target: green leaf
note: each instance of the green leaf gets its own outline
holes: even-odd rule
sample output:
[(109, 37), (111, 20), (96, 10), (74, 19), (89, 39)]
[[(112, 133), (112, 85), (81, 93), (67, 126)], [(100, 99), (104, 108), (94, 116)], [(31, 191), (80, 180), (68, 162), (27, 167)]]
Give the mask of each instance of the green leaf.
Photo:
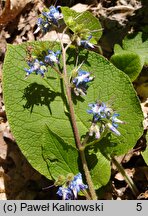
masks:
[[(55, 51), (60, 48), (60, 44), (45, 42), (35, 42), (33, 43), (27, 43), (19, 45), (8, 45), (3, 71), (3, 78), (4, 98), (7, 116), (12, 131), (21, 150), (33, 167), (50, 179), (52, 174), (56, 178), (58, 174), (56, 168), (61, 166), (66, 167), (66, 164), (70, 159), (68, 155), (73, 149), (76, 159), (75, 141), (69, 115), (67, 111), (67, 106), (62, 79), (61, 80), (54, 70), (50, 67), (44, 79), (37, 75), (31, 74), (26, 81), (24, 68), (28, 66), (24, 60), (26, 56), (26, 47), (30, 45), (34, 47), (34, 50), (39, 50), (47, 52), (47, 49), (52, 49)], [(84, 137), (91, 125), (92, 116), (88, 114), (86, 110), (89, 109), (88, 104), (100, 100), (108, 103), (112, 103), (113, 108), (120, 114), (120, 119), (127, 123), (124, 125), (120, 125), (118, 129), (122, 135), (118, 137), (110, 133), (96, 145), (96, 156), (98, 160), (94, 167), (90, 166), (96, 188), (108, 181), (109, 177), (109, 172), (107, 176), (97, 182), (98, 177), (102, 175), (104, 171), (100, 167), (99, 176), (95, 172), (100, 164), (106, 164), (108, 171), (109, 169), (109, 164), (103, 157), (107, 155), (118, 155), (123, 154), (133, 147), (143, 131), (142, 124), (142, 113), (139, 101), (131, 83), (127, 75), (123, 73), (115, 67), (103, 57), (93, 52), (88, 52), (86, 49), (79, 52), (79, 64), (85, 61), (81, 68), (92, 73), (95, 77), (94, 81), (89, 85), (87, 96), (83, 97), (74, 97), (74, 106), (77, 124), (80, 136)], [(67, 55), (67, 71), (70, 73), (74, 69), (77, 56), (77, 52), (70, 48)], [(65, 153), (66, 160), (60, 156), (60, 162), (58, 158), (59, 154), (56, 147), (60, 145), (60, 141), (64, 147), (68, 149)], [(72, 168), (68, 163), (69, 168), (64, 168), (66, 174)], [(72, 172), (77, 172), (76, 161)], [(89, 164), (95, 164), (90, 159)], [(42, 59), (38, 52), (35, 54)], [(52, 159), (58, 163), (51, 163)], [(51, 166), (48, 170), (47, 162)]]
[[(80, 96), (76, 102), (75, 100), (75, 111), (77, 119), (77, 123), (81, 136), (84, 136), (85, 133), (87, 133), (91, 125), (92, 115), (88, 114), (87, 111), (89, 109), (88, 104), (100, 100), (106, 103), (110, 104), (115, 111), (120, 114), (120, 119), (127, 124), (119, 124), (118, 130), (119, 130), (122, 136), (115, 136), (114, 134), (110, 133), (104, 138), (101, 141), (98, 146), (98, 147), (105, 155), (109, 154), (118, 155), (126, 153), (129, 149), (133, 148), (137, 141), (143, 133), (143, 127), (142, 125), (143, 115), (140, 104), (135, 91), (131, 82), (126, 74), (119, 70), (103, 57), (93, 52), (89, 52), (88, 55), (86, 50), (85, 53), (80, 53), (79, 64), (85, 59), (85, 63), (80, 69), (85, 70), (91, 72), (95, 77), (94, 81), (90, 85), (87, 91), (87, 95), (81, 99)], [(71, 53), (71, 58), (73, 58), (72, 53), (75, 55), (73, 50)]]
[(137, 33), (139, 34), (131, 34), (126, 37), (125, 38), (123, 42), (123, 49), (126, 50), (136, 53), (143, 59), (144, 64), (148, 64), (148, 40), (144, 41), (143, 42), (142, 32)]
[(119, 52), (119, 54), (116, 54), (111, 57), (111, 62), (119, 69), (123, 71), (127, 74), (128, 74), (128, 75), (133, 82), (137, 77), (141, 71), (143, 66), (143, 63), (139, 55), (135, 53), (128, 51), (121, 51), (123, 52)]
[(110, 178), (111, 174), (111, 172), (110, 161), (98, 150), (96, 153), (94, 152), (91, 154), (87, 156), (87, 159), (91, 175), (93, 182), (95, 186), (95, 189), (98, 189), (103, 186), (107, 184)]
[(148, 40), (144, 41), (143, 42), (142, 36), (142, 32), (139, 32), (137, 35), (133, 34), (128, 35), (123, 41), (122, 48), (118, 45), (116, 44), (114, 48), (114, 54), (110, 59), (113, 64), (118, 68), (126, 73), (130, 78), (133, 81), (137, 78), (141, 71), (144, 65), (148, 64)]
[[(71, 146), (66, 143), (59, 137), (55, 134), (46, 126), (46, 127), (43, 134), (43, 156), (47, 164), (49, 171), (54, 179), (57, 179), (59, 176), (61, 174), (65, 176), (69, 173), (73, 173), (74, 175), (78, 174), (79, 171), (78, 166), (78, 153), (77, 149)], [(46, 130), (46, 134), (45, 132)]]
[(146, 164), (148, 165), (148, 133), (146, 136), (146, 140), (147, 146), (144, 152), (142, 152), (142, 155), (144, 159)]
[(122, 54), (123, 50), (122, 48), (119, 44), (115, 44), (114, 49), (114, 53), (118, 53), (119, 55), (120, 51)]
[(81, 37), (87, 39), (88, 36), (92, 35), (95, 39), (97, 42), (100, 38), (102, 34), (101, 25), (98, 19), (92, 15), (93, 14), (87, 11), (86, 11), (82, 13), (77, 12), (67, 7), (61, 7), (63, 16), (64, 16), (64, 20), (66, 24), (73, 32), (77, 34), (82, 35)]
[(42, 156), (42, 134), (46, 133), (45, 129), (45, 125), (48, 125), (50, 129), (65, 141), (75, 147), (75, 140), (74, 140), (72, 127), (69, 118), (69, 116), (66, 112), (66, 104), (62, 86), (62, 81), (51, 67), (43, 80), (40, 75), (36, 75), (32, 74), (25, 80), (25, 73), (24, 68), (28, 68), (26, 61), (25, 63), (26, 52), (26, 48), (31, 45), (35, 49), (36, 55), (39, 49), (51, 49), (56, 50), (60, 48), (59, 44), (55, 44), (47, 42), (40, 43), (39, 41), (34, 43), (27, 43), (19, 45), (8, 45), (7, 50), (4, 66), (3, 82), (4, 92), (4, 97), (7, 115), (12, 131), (21, 150), (33, 167), (41, 173), (49, 178), (50, 178), (50, 174), (48, 168), (47, 170), (47, 165)]

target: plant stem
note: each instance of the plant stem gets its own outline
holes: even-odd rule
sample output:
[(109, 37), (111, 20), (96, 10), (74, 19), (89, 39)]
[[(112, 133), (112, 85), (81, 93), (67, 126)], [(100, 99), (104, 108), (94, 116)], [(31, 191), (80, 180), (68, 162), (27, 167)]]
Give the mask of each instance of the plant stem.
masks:
[(136, 186), (133, 181), (130, 177), (131, 176), (128, 176), (124, 169), (121, 165), (122, 164), (119, 164), (115, 157), (111, 157), (112, 161), (122, 175), (132, 191), (136, 198), (137, 196), (139, 193), (139, 192)]
[(85, 154), (85, 152), (80, 150), (80, 154), (82, 161), (83, 167), (85, 174), (88, 186), (89, 186), (89, 190), (92, 198), (92, 200), (97, 200), (97, 197), (94, 187), (91, 177), (90, 172), (88, 168), (86, 159)]
[(87, 191), (85, 190), (82, 191), (82, 192), (85, 196), (87, 200), (91, 200), (91, 198)]
[(82, 159), (82, 163), (85, 174), (86, 180), (89, 187), (90, 195), (91, 195), (91, 199), (96, 200), (97, 200), (97, 198), (93, 183), (91, 177), (90, 173), (88, 168), (86, 159), (84, 149), (81, 142), (78, 129), (77, 127), (75, 115), (72, 99), (71, 94), (71, 86), (70, 88), (67, 74), (66, 61), (66, 51), (68, 47), (67, 45), (65, 49), (62, 42), (61, 43), (62, 50), (63, 64), (63, 71), (64, 77), (63, 77), (65, 85), (67, 97), (71, 119), (72, 124), (75, 138), (78, 150), (79, 150), (81, 159)]

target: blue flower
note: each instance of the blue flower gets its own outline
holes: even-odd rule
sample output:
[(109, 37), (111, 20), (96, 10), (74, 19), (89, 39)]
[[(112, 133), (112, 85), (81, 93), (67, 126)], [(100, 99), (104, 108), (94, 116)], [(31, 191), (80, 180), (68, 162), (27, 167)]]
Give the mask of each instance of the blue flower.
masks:
[(72, 83), (73, 83), (75, 87), (74, 86), (74, 91), (77, 96), (82, 95), (86, 95), (86, 91), (88, 87), (87, 84), (87, 83), (92, 81), (94, 78), (95, 77), (91, 77), (89, 72), (87, 72), (83, 70), (78, 70), (78, 74), (74, 79), (73, 77)]
[(104, 109), (104, 111), (106, 118), (108, 118), (109, 119), (113, 113), (113, 110), (109, 107), (105, 106), (107, 107)]
[(59, 19), (63, 18), (63, 15), (61, 14), (59, 10), (60, 6), (55, 7), (53, 6), (52, 6), (48, 9), (50, 10), (46, 12), (42, 12), (43, 16), (45, 16), (49, 21), (50, 22), (57, 26), (59, 25), (58, 22)]
[(90, 73), (83, 70), (79, 70), (78, 72), (78, 76), (73, 79), (73, 82), (77, 88), (78, 86), (79, 85), (83, 83), (87, 83), (93, 80), (94, 78), (95, 77), (90, 77)]
[(34, 33), (35, 34), (39, 32), (41, 30), (42, 30), (44, 34), (48, 32), (51, 26), (51, 25), (48, 20), (49, 19), (45, 18), (39, 17), (41, 18), (38, 18), (37, 22), (37, 26), (38, 26)]
[(79, 173), (75, 176), (74, 176), (73, 180), (66, 182), (67, 183), (67, 187), (64, 186), (60, 187), (59, 188), (57, 192), (58, 195), (62, 197), (62, 199), (67, 200), (77, 199), (77, 194), (81, 191), (79, 190), (84, 190), (88, 188), (88, 186), (84, 184), (83, 185), (82, 177), (81, 173)]
[(41, 30), (44, 32), (42, 33), (47, 33), (47, 30), (48, 32), (52, 24), (57, 25), (55, 26), (59, 26), (58, 21), (59, 19), (63, 18), (63, 16), (60, 12), (59, 10), (60, 6), (54, 7), (55, 6), (51, 6), (49, 9), (49, 11), (43, 12), (42, 13), (41, 17), (38, 18), (37, 22), (37, 26), (38, 26), (34, 33), (35, 33), (35, 34)]
[(63, 200), (72, 200), (73, 198), (73, 193), (71, 189), (69, 188), (59, 187), (59, 188), (57, 192), (58, 195), (62, 197)]
[(111, 133), (112, 131), (115, 135), (120, 136), (121, 134), (117, 129), (118, 124), (117, 126), (116, 124), (116, 128), (113, 124), (110, 123), (107, 123), (106, 125), (109, 129), (110, 131), (111, 129)]
[(117, 118), (119, 115), (120, 114), (114, 113), (111, 118), (113, 126), (117, 128), (118, 127), (118, 123), (123, 124), (124, 124), (126, 123)]
[[(86, 111), (90, 114), (93, 114), (92, 124), (89, 131), (89, 136), (93, 136), (91, 135), (95, 134), (96, 139), (100, 138), (100, 134), (107, 128), (116, 135), (119, 136), (121, 135), (119, 131), (117, 129), (119, 123), (122, 124), (124, 124), (124, 122), (118, 119), (119, 114), (113, 112), (113, 111), (110, 107), (106, 106), (106, 104), (102, 102), (99, 102), (95, 103), (91, 103), (88, 105), (91, 109)], [(100, 126), (98, 127), (97, 125), (98, 121)]]
[(70, 182), (69, 187), (73, 192), (75, 198), (77, 198), (77, 194), (81, 191), (79, 190), (84, 190), (88, 188), (88, 186), (84, 184), (83, 183), (82, 179), (82, 175), (83, 174), (79, 173), (75, 176), (74, 175), (74, 179)]
[(46, 63), (50, 64), (51, 66), (55, 63), (59, 64), (59, 62), (58, 55), (62, 52), (58, 50), (57, 52), (53, 52), (52, 50), (48, 50), (48, 54), (49, 53), (46, 57), (45, 55), (45, 59), (44, 59)]
[(25, 68), (24, 70), (27, 72), (26, 77), (28, 77), (31, 73), (35, 72), (37, 74), (41, 74), (42, 77), (44, 77), (44, 74), (47, 70), (47, 68), (43, 62), (38, 60), (39, 59), (35, 59), (35, 60), (31, 62), (27, 62), (29, 67), (31, 67), (29, 69)]
[(79, 45), (82, 46), (87, 49), (91, 48), (94, 49), (95, 48), (94, 44), (91, 43), (90, 40), (92, 37), (93, 36), (89, 36), (87, 40), (80, 40)]
[(106, 107), (105, 103), (91, 103), (87, 106), (91, 107), (91, 109), (86, 111), (90, 114), (93, 114), (93, 117), (94, 121), (97, 121), (101, 119), (102, 118), (106, 118), (106, 116), (105, 111)]

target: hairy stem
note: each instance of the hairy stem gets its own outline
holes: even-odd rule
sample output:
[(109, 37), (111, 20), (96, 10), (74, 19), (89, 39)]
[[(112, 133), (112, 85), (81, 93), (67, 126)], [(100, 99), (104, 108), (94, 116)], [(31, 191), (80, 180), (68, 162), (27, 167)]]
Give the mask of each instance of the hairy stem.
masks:
[(79, 133), (76, 122), (75, 114), (72, 100), (71, 93), (71, 86), (70, 88), (67, 74), (66, 61), (66, 51), (68, 47), (67, 45), (65, 49), (62, 42), (61, 43), (62, 50), (63, 64), (63, 69), (64, 81), (66, 90), (67, 98), (69, 106), (69, 108), (71, 119), (72, 124), (75, 138), (78, 150), (79, 150), (81, 159), (82, 161), (83, 168), (84, 170), (87, 183), (88, 184), (91, 197), (91, 199), (96, 200), (97, 200), (97, 198), (93, 183), (91, 177), (87, 164), (87, 163), (84, 150), (80, 139)]
[(88, 168), (86, 159), (84, 151), (80, 151), (80, 155), (82, 160), (83, 167), (85, 174), (88, 186), (89, 186), (89, 190), (92, 198), (92, 200), (97, 200), (97, 197), (94, 187), (91, 177), (90, 172)]
[(137, 188), (133, 181), (130, 177), (131, 176), (128, 176), (124, 169), (121, 165), (122, 164), (119, 164), (115, 157), (112, 157), (112, 161), (122, 175), (132, 191), (135, 196), (136, 196), (136, 198), (139, 193)]

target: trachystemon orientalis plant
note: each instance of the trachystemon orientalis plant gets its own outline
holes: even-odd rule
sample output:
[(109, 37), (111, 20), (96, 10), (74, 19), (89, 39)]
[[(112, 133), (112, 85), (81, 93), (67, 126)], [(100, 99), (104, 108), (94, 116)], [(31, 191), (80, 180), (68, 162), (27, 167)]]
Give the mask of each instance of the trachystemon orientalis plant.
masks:
[(139, 102), (131, 82), (128, 76), (114, 66), (105, 58), (99, 54), (100, 49), (98, 42), (102, 34), (102, 28), (97, 18), (87, 11), (79, 13), (67, 7), (52, 6), (48, 9), (45, 9), (37, 20), (37, 27), (34, 34), (42, 33), (47, 34), (54, 29), (57, 37), (54, 41), (46, 41), (37, 41), (13, 45), (8, 44), (3, 73), (3, 81), (5, 105), (9, 123), (14, 136), (22, 152), (33, 167), (46, 177), (54, 181), (54, 186), (57, 187), (57, 197), (64, 199), (78, 199), (78, 195), (86, 197), (86, 199), (98, 199), (98, 190), (109, 182), (111, 175), (111, 161), (116, 162), (115, 157), (125, 153), (133, 147), (142, 133), (142, 114)]

